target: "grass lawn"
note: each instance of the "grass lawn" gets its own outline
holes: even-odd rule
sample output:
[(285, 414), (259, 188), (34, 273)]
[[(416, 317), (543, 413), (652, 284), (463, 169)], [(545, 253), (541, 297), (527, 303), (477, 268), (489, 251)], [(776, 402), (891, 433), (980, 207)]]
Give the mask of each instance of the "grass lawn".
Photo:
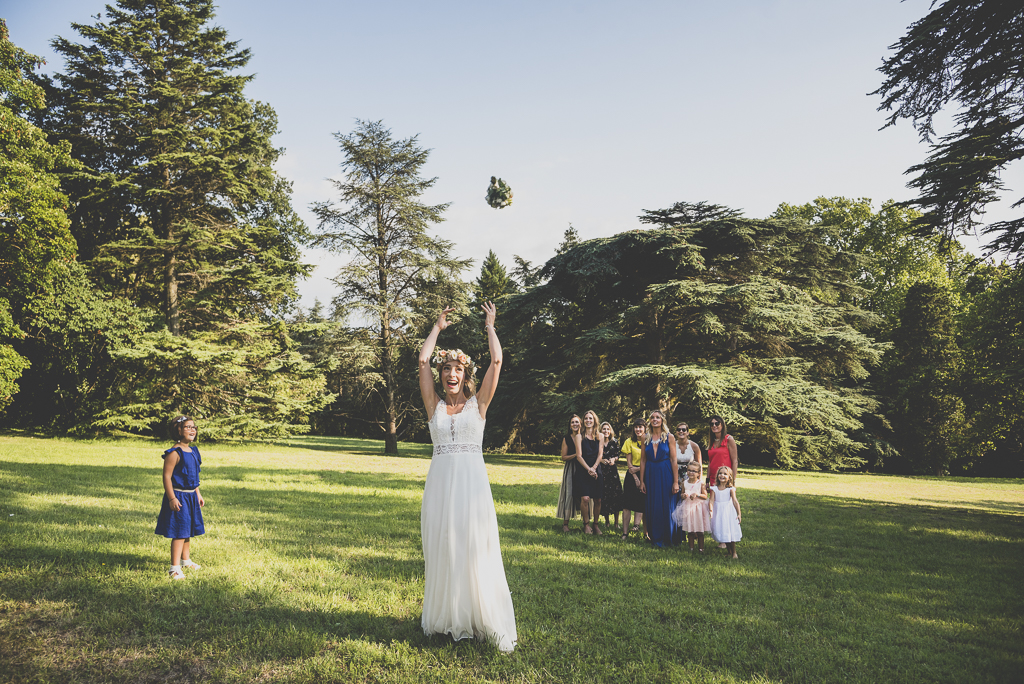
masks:
[(712, 544), (705, 556), (579, 533), (563, 534), (554, 513), (561, 467), (556, 457), (487, 457), (507, 574), (516, 609), (520, 645), (506, 656), (489, 645), (424, 636), (419, 626), (423, 583), (418, 511), (429, 462), (429, 445), (402, 445), (400, 458), (384, 458), (377, 442), (336, 438), (302, 438), (279, 444), (203, 446), (207, 534), (193, 541), (192, 556), (205, 567), (177, 583), (166, 579), (170, 543), (152, 533), (161, 497), (161, 441), (72, 441), (0, 435), (0, 682), (331, 682), (972, 682), (1024, 682), (1024, 481), (940, 479), (746, 469), (739, 480), (744, 536), (734, 562)]

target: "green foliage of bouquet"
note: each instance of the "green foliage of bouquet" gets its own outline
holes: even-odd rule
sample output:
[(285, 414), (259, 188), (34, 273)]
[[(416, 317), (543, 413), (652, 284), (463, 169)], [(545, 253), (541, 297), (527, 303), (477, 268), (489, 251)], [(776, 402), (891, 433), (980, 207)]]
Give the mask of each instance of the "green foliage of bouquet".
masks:
[(510, 187), (501, 179), (492, 176), (486, 197), (486, 201), (492, 208), (499, 209), (509, 206), (512, 202), (513, 193)]

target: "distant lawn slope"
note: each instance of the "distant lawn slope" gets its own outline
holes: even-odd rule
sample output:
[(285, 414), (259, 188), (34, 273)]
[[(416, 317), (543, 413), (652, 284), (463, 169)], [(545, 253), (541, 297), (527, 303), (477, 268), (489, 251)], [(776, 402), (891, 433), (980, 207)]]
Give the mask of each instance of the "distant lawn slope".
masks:
[(658, 550), (609, 534), (601, 538), (561, 532), (554, 513), (561, 468), (555, 456), (487, 456), (521, 641), (507, 657), (488, 645), (424, 636), (419, 625), (423, 583), (418, 513), (431, 447), (402, 444), (400, 457), (384, 457), (379, 441), (314, 437), (260, 445), (202, 444), (207, 534), (193, 541), (193, 558), (205, 567), (174, 584), (166, 578), (170, 543), (152, 533), (162, 493), (159, 473), (164, 442), (143, 440), (75, 441), (0, 435), (0, 674), (3, 682), (480, 682), (1024, 682), (1024, 482), (744, 470), (739, 483), (744, 525), (739, 561), (730, 561), (711, 542), (704, 557), (679, 549)]

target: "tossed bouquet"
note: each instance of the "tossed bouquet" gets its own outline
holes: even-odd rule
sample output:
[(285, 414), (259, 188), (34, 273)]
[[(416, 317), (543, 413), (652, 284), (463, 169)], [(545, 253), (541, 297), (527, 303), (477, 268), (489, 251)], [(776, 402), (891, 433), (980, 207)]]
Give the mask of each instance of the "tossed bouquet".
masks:
[(492, 176), (486, 197), (486, 201), (492, 208), (499, 209), (509, 206), (512, 202), (513, 192), (506, 182), (501, 179)]

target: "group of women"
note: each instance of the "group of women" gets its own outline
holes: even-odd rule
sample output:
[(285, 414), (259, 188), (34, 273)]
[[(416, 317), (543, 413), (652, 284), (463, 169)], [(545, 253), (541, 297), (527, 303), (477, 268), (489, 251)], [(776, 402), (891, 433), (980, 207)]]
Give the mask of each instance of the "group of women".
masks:
[[(733, 483), (739, 468), (736, 444), (721, 416), (713, 416), (709, 422), (707, 483), (702, 485), (703, 457), (700, 446), (691, 440), (688, 423), (678, 422), (674, 433), (668, 432), (665, 418), (661, 411), (654, 410), (646, 422), (640, 418), (633, 422), (632, 434), (620, 445), (610, 422), (601, 423), (594, 411), (587, 411), (582, 419), (577, 415), (571, 416), (568, 432), (561, 441), (561, 456), (564, 466), (557, 511), (563, 522), (563, 531), (568, 533), (570, 520), (579, 512), (584, 524), (584, 534), (603, 534), (597, 518), (603, 515), (606, 527), (612, 517), (617, 531), (621, 512), (621, 534), (624, 541), (633, 533), (642, 533), (643, 538), (658, 546), (680, 543), (686, 534), (694, 534), (702, 551), (705, 523), (695, 520), (702, 515), (697, 508), (697, 499), (706, 500), (708, 489), (717, 482), (719, 468), (727, 467)], [(620, 478), (620, 459), (624, 470)]]

